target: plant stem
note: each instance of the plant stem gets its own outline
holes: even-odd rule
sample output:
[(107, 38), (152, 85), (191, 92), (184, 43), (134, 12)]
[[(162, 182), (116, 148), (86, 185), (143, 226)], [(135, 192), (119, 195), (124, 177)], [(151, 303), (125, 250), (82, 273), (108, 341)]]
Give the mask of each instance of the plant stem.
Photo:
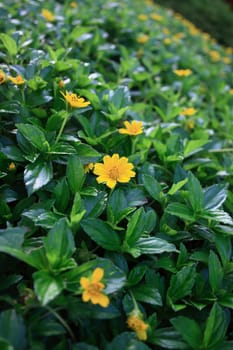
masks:
[(75, 335), (73, 333), (71, 329), (64, 319), (54, 310), (48, 306), (45, 306), (51, 314), (53, 314), (55, 318), (57, 318), (61, 324), (62, 324), (69, 334), (74, 342), (76, 341)]
[[(67, 115), (65, 117), (63, 121), (60, 129), (56, 138), (55, 143), (56, 144), (57, 144), (62, 134), (66, 124), (69, 116), (68, 111), (67, 111)], [(67, 108), (65, 109), (67, 110)]]

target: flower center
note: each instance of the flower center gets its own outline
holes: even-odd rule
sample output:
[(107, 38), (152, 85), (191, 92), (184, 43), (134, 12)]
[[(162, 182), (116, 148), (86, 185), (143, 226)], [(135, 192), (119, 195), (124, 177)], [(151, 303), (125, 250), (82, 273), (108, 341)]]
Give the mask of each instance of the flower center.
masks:
[(103, 288), (101, 284), (99, 283), (91, 283), (88, 287), (87, 289), (88, 293), (92, 295), (96, 295), (100, 293), (100, 292)]
[(77, 102), (78, 100), (77, 96), (73, 94), (71, 96), (71, 101), (73, 102)]
[(108, 174), (111, 179), (116, 180), (118, 179), (119, 175), (119, 171), (118, 167), (114, 166), (109, 170)]

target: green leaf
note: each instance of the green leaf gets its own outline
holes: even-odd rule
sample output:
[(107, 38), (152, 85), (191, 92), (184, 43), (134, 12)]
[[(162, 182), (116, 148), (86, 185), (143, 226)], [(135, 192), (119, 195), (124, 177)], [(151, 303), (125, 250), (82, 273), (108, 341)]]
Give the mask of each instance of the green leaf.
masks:
[(213, 210), (217, 209), (223, 204), (227, 197), (226, 186), (224, 185), (219, 184), (215, 184), (207, 188), (204, 192), (204, 208), (208, 210)]
[(204, 200), (202, 188), (199, 181), (198, 180), (192, 173), (189, 173), (188, 178), (188, 198), (194, 212), (198, 212), (202, 210), (200, 209), (203, 209), (203, 202)]
[(49, 145), (44, 133), (41, 129), (34, 125), (28, 124), (16, 124), (17, 127), (20, 132), (30, 143), (32, 145), (37, 149), (41, 151), (42, 152), (47, 152), (49, 149)]
[(160, 254), (166, 252), (173, 252), (177, 251), (175, 245), (172, 244), (167, 242), (167, 241), (160, 238), (152, 237), (142, 237), (127, 251), (130, 253), (135, 257), (137, 257), (143, 254)]
[(139, 264), (141, 265), (136, 265), (130, 272), (127, 279), (128, 284), (131, 286), (135, 285), (141, 281), (141, 280), (144, 276), (146, 272), (148, 266), (144, 265)]
[(116, 225), (117, 224), (124, 218), (133, 211), (136, 209), (128, 206), (128, 202), (124, 192), (122, 189), (115, 189), (111, 194), (108, 201), (107, 207), (107, 211), (108, 221), (109, 221)]
[(69, 189), (66, 178), (62, 178), (57, 184), (54, 189), (55, 199), (55, 205), (57, 209), (61, 212), (64, 212), (68, 205), (70, 197)]
[(125, 332), (116, 336), (111, 343), (108, 344), (106, 350), (117, 350), (121, 349), (128, 350), (150, 350), (150, 349), (147, 345), (142, 342), (138, 341), (135, 334), (127, 332)]
[(22, 317), (15, 312), (16, 311), (11, 309), (9, 310), (3, 311), (0, 315), (0, 338), (1, 338), (7, 341), (12, 347), (7, 348), (5, 349), (11, 350), (9, 349), (26, 350), (27, 346), (26, 333), (26, 329)]
[(172, 186), (168, 192), (167, 194), (169, 195), (173, 195), (178, 191), (187, 183), (188, 179), (187, 178), (185, 179), (180, 181), (172, 185)]
[(189, 318), (182, 316), (181, 316), (171, 319), (171, 322), (174, 327), (181, 335), (184, 340), (189, 344), (191, 348), (195, 350), (199, 349), (202, 343), (202, 332), (198, 323), (195, 321)]
[(168, 349), (187, 350), (187, 343), (183, 341), (183, 340), (178, 332), (171, 327), (167, 328), (161, 328), (154, 331), (150, 336), (150, 343), (154, 344), (163, 348)]
[(130, 247), (134, 245), (137, 240), (142, 236), (144, 232), (145, 222), (145, 212), (143, 207), (141, 207), (132, 214), (134, 215), (131, 216), (127, 226), (126, 234), (124, 243), (125, 243), (130, 246)]
[(91, 239), (95, 241), (97, 244), (106, 249), (112, 251), (120, 251), (121, 249), (121, 244), (119, 236), (108, 224), (103, 221), (99, 219), (90, 218), (88, 219), (82, 220), (81, 225), (83, 229), (88, 235)]
[(60, 276), (56, 276), (56, 277), (50, 274), (49, 272), (45, 271), (38, 271), (33, 274), (34, 286), (35, 292), (39, 300), (43, 306), (44, 306), (54, 299), (60, 294), (64, 287), (62, 279)]
[(221, 344), (225, 336), (227, 329), (227, 321), (225, 313), (223, 309), (216, 303), (215, 303), (212, 308), (209, 315), (208, 319), (207, 319), (205, 328), (203, 342), (202, 346), (205, 348), (210, 348), (210, 349), (214, 347), (219, 349), (221, 348)]
[(224, 274), (221, 264), (217, 255), (211, 250), (209, 256), (208, 266), (209, 270), (209, 280), (211, 287), (213, 291), (214, 292), (219, 291), (217, 290), (221, 289), (223, 280)]
[(10, 55), (11, 56), (16, 56), (16, 55), (18, 51), (17, 46), (15, 40), (8, 35), (4, 33), (1, 33), (0, 35), (0, 39)]
[(80, 191), (83, 185), (85, 178), (84, 167), (79, 157), (75, 155), (71, 155), (73, 156), (70, 156), (67, 164), (66, 174), (69, 186), (72, 193), (74, 194), (79, 191)]
[(184, 157), (186, 158), (203, 150), (203, 147), (201, 147), (205, 145), (210, 141), (206, 140), (191, 140), (187, 142), (184, 149)]
[(49, 232), (47, 236), (43, 239), (47, 258), (52, 269), (58, 270), (62, 270), (71, 267), (75, 266), (74, 262), (71, 258), (75, 250), (75, 245), (72, 232), (70, 231), (66, 218), (59, 220), (53, 227)]
[(141, 284), (136, 286), (132, 288), (131, 287), (132, 294), (133, 292), (134, 298), (138, 301), (143, 302), (156, 306), (161, 306), (163, 305), (161, 296), (158, 289), (148, 284), (143, 283)]
[(162, 189), (160, 183), (154, 178), (150, 175), (146, 174), (143, 174), (142, 179), (143, 179), (143, 183), (148, 193), (151, 197), (159, 202), (161, 202), (163, 195)]
[(170, 284), (167, 295), (168, 296), (168, 300), (172, 300), (172, 304), (188, 295), (190, 295), (195, 282), (196, 276), (196, 268), (194, 264), (193, 265), (189, 265), (184, 267), (176, 274), (171, 277)]
[(77, 150), (78, 157), (79, 156), (83, 163), (87, 164), (93, 162), (95, 162), (100, 157), (100, 153), (94, 149), (94, 148), (89, 145), (83, 143), (79, 143), (75, 145), (75, 149)]
[(50, 162), (46, 162), (38, 160), (34, 163), (30, 164), (26, 166), (24, 173), (24, 179), (28, 194), (29, 195), (40, 189), (44, 186), (52, 179), (53, 175), (52, 163)]
[(175, 202), (168, 205), (165, 211), (170, 214), (178, 217), (184, 220), (185, 221), (189, 221), (193, 222), (195, 221), (195, 217), (193, 211), (187, 207), (187, 205), (181, 203)]

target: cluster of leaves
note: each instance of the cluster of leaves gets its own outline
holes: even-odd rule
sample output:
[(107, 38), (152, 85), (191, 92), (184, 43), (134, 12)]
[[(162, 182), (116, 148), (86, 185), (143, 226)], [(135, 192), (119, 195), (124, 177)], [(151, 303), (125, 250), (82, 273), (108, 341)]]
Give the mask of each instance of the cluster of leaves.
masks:
[[(223, 0), (191, 0), (187, 1), (183, 0), (179, 1), (173, 0), (157, 0), (156, 3), (172, 8), (176, 11), (180, 13), (187, 18), (204, 31), (208, 33), (218, 40), (218, 42), (226, 46), (233, 46), (233, 13), (231, 8), (232, 2), (231, 0), (227, 1)], [(231, 4), (226, 3), (228, 2)]]
[[(0, 27), (1, 73), (3, 77), (0, 87), (0, 226), (0, 268), (1, 272), (0, 293), (1, 306), (0, 321), (0, 349), (68, 350), (126, 349), (231, 350), (233, 345), (230, 320), (233, 306), (233, 264), (232, 260), (233, 204), (233, 154), (233, 90), (232, 49), (225, 50), (182, 18), (148, 1), (134, 0), (97, 0), (50, 2), (27, 0), (17, 2), (10, 0), (0, 7)], [(111, 190), (103, 183), (97, 183), (95, 173), (84, 171), (90, 163), (102, 162), (104, 156), (114, 154), (126, 157), (134, 165), (135, 177), (126, 183), (119, 183)], [(104, 292), (111, 301), (106, 308), (83, 301), (80, 279), (91, 275), (97, 267), (104, 270)], [(145, 342), (127, 324), (127, 318), (136, 310), (147, 326)], [(90, 105), (83, 108), (70, 108), (63, 98), (66, 90), (90, 100)], [(144, 132), (137, 136), (120, 134), (124, 121), (143, 121)], [(22, 76), (23, 84), (13, 83), (7, 76)], [(52, 12), (47, 18), (41, 14), (45, 7)]]

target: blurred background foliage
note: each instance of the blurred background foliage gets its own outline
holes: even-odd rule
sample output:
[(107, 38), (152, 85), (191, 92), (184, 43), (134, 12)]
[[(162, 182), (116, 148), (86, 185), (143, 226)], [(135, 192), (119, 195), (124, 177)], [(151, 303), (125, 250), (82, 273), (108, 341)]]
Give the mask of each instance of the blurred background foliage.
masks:
[(221, 44), (227, 46), (233, 46), (233, 8), (230, 4), (225, 1), (221, 0), (156, 0), (156, 3), (173, 9), (178, 12), (191, 21), (200, 29), (208, 33), (213, 37)]

